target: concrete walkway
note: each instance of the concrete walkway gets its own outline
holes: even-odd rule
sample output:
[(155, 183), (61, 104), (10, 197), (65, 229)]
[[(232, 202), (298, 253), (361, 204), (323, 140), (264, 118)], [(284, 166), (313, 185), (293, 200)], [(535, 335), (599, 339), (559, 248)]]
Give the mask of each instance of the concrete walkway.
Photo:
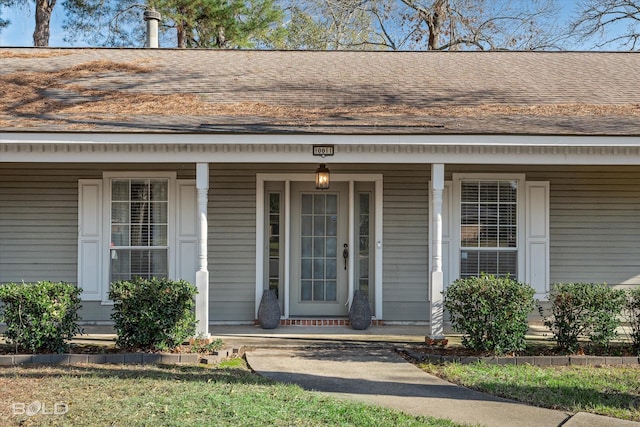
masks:
[(281, 382), (298, 384), (305, 389), (327, 393), (340, 398), (346, 398), (395, 409), (414, 415), (422, 415), (448, 419), (461, 423), (489, 426), (525, 426), (536, 427), (561, 425), (571, 414), (519, 404), (457, 386), (425, 373), (403, 359), (393, 351), (388, 349), (312, 348), (308, 349), (257, 349), (246, 354), (247, 360), (252, 369), (265, 377)]
[(386, 327), (380, 328), (389, 334), (385, 340), (374, 327), (366, 334), (347, 329), (329, 328), (318, 335), (318, 329), (313, 331), (297, 328), (279, 328), (272, 331), (248, 330), (243, 327), (225, 329), (221, 334), (225, 342), (244, 343), (253, 348), (245, 354), (251, 369), (264, 376), (279, 382), (298, 384), (305, 389), (329, 394), (336, 397), (355, 400), (399, 410), (409, 414), (449, 419), (459, 423), (484, 426), (537, 427), (640, 427), (640, 423), (633, 422), (584, 413), (572, 415), (565, 412), (535, 407), (492, 396), (452, 384), (422, 371), (398, 355), (393, 349), (395, 343), (414, 343), (419, 339), (424, 339), (416, 327)]

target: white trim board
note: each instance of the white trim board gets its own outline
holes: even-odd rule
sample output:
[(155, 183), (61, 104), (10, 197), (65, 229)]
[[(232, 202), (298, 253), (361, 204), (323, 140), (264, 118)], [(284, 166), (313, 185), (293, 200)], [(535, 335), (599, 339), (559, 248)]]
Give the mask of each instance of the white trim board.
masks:
[(319, 157), (313, 156), (312, 145), (334, 145), (335, 154), (329, 158), (331, 163), (369, 163), (382, 164), (386, 163), (425, 164), (437, 163), (587, 165), (640, 165), (640, 137), (617, 136), (566, 136), (450, 135), (266, 135), (174, 134), (77, 134), (19, 133), (0, 133), (0, 161), (7, 162), (70, 163), (87, 162), (142, 163), (196, 163), (200, 162), (223, 163), (255, 162), (260, 163), (318, 163)]

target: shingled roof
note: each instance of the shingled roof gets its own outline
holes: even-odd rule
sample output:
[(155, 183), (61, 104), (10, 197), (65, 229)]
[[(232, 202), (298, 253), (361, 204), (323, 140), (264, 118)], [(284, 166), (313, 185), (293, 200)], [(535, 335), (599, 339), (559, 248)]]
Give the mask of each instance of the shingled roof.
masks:
[(0, 48), (0, 131), (61, 132), (183, 132), (192, 133), (225, 132), (234, 133), (439, 134), (640, 135), (640, 85), (637, 78), (640, 67), (640, 53), (566, 52), (399, 52), (179, 50), (157, 49), (51, 49)]

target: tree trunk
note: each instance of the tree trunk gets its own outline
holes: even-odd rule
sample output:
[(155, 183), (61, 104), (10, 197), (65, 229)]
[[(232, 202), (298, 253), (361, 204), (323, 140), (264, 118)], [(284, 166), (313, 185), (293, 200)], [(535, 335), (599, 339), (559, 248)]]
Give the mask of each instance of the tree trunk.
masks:
[(429, 41), (428, 50), (437, 50), (440, 44), (440, 35), (442, 32), (442, 28), (447, 18), (447, 0), (436, 0), (433, 4), (433, 11), (426, 16), (427, 25), (429, 28)]
[(177, 48), (181, 48), (182, 49), (186, 48), (186, 42), (187, 36), (186, 32), (187, 32), (185, 23), (181, 23), (176, 26), (177, 35)]
[(224, 48), (226, 43), (225, 29), (222, 26), (218, 28), (218, 33), (216, 39), (216, 44), (218, 48)]
[(35, 21), (35, 27), (33, 35), (34, 46), (39, 47), (45, 47), (49, 46), (50, 28), (50, 22), (52, 11), (57, 0), (36, 0)]

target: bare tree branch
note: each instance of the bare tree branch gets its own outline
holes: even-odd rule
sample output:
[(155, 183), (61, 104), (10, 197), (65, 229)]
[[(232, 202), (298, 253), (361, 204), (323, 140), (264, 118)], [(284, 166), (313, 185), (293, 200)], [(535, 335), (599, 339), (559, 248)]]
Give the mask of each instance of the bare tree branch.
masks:
[(580, 4), (578, 15), (570, 25), (570, 32), (580, 42), (594, 41), (594, 48), (602, 48), (608, 46), (614, 46), (625, 47), (631, 50), (637, 50), (640, 36), (640, 1), (636, 0), (583, 0)]

